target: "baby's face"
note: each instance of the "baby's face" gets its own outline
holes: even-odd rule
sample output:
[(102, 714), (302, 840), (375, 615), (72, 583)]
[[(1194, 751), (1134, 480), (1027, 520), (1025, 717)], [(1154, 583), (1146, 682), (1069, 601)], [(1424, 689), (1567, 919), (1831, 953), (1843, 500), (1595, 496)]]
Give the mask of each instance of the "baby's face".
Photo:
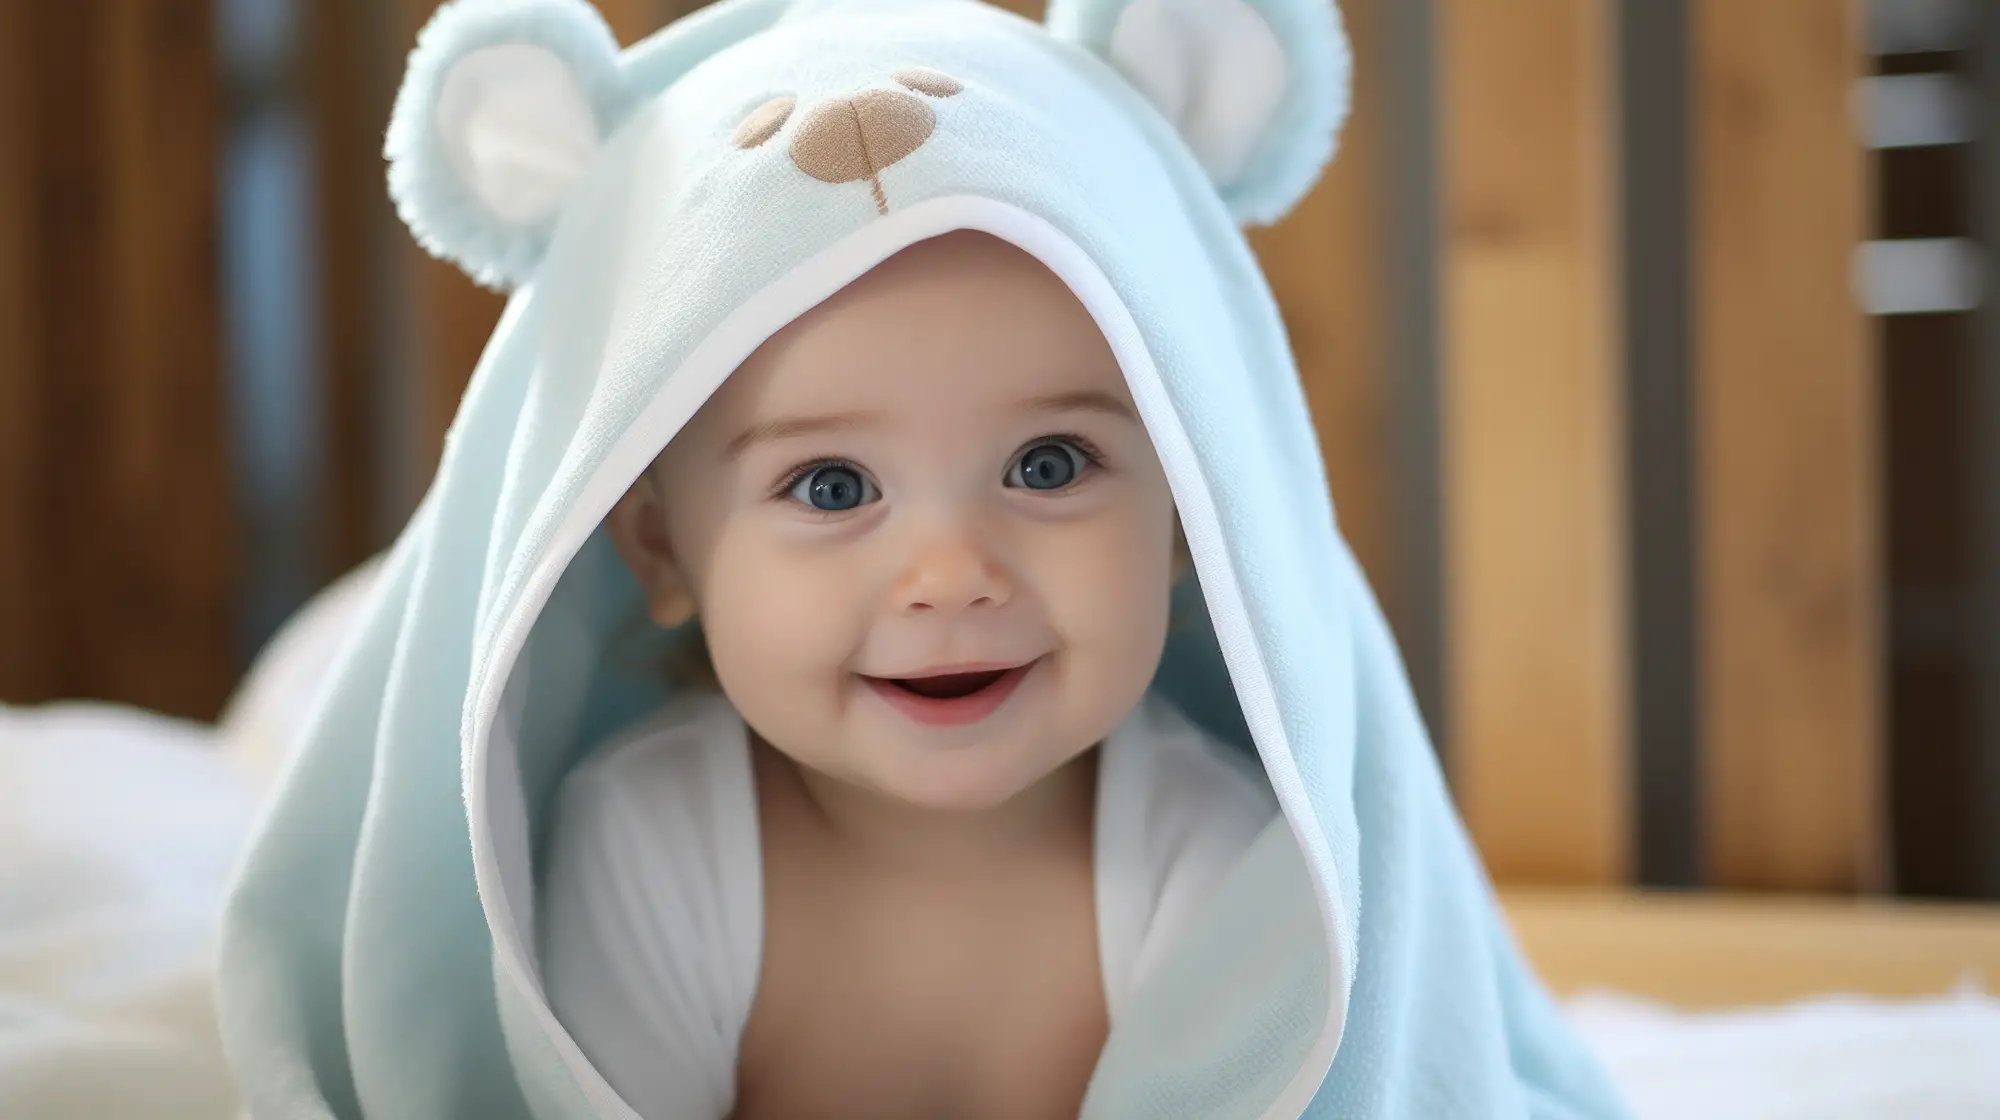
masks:
[(612, 532), (663, 624), (699, 613), (719, 683), (749, 724), (778, 750), (818, 772), (926, 809), (975, 810), (1003, 803), (1094, 744), (1138, 702), (1162, 656), (1175, 563), (1175, 517), (1170, 491), (1113, 355), (1091, 318), (1063, 283), (1027, 254), (986, 235), (957, 232), (901, 252), (768, 340), (700, 411), (612, 516)]

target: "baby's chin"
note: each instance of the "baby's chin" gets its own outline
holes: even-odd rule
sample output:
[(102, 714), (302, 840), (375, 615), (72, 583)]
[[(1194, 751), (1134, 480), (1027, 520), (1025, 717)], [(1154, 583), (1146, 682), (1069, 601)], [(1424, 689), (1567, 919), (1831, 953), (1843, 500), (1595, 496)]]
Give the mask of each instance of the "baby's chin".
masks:
[(1048, 779), (1082, 752), (1052, 753), (1005, 742), (976, 742), (946, 747), (927, 747), (915, 744), (872, 752), (851, 780), (858, 780), (878, 795), (913, 809), (942, 814), (977, 814), (1000, 809)]

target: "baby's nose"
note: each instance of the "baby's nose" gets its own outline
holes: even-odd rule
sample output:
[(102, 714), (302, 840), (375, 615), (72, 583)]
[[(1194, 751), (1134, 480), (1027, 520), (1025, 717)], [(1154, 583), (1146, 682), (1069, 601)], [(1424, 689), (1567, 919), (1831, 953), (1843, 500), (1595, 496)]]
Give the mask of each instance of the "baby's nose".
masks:
[(956, 535), (945, 535), (922, 544), (911, 558), (895, 591), (905, 612), (955, 611), (975, 607), (999, 607), (1011, 599), (1011, 580), (1001, 565), (976, 543)]
[(892, 90), (871, 90), (821, 103), (809, 113), (796, 132), (790, 148), (791, 158), (801, 170), (821, 181), (835, 184), (874, 179), (876, 173), (917, 150), (932, 135), (936, 118), (931, 108), (915, 95)]

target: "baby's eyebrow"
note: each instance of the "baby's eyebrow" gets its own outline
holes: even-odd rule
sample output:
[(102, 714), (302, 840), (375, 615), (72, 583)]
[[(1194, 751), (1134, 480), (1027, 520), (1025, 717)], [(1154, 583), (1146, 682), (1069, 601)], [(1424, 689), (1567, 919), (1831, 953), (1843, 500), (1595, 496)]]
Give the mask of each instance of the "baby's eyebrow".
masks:
[(878, 420), (879, 416), (874, 413), (844, 413), (802, 417), (781, 417), (753, 424), (728, 442), (723, 453), (725, 458), (733, 460), (753, 445), (760, 442), (779, 440), (837, 430), (846, 430), (864, 426)]
[(1099, 390), (1078, 390), (1033, 397), (1023, 403), (1029, 411), (1044, 412), (1086, 411), (1106, 413), (1137, 423), (1138, 419), (1131, 406), (1109, 393)]

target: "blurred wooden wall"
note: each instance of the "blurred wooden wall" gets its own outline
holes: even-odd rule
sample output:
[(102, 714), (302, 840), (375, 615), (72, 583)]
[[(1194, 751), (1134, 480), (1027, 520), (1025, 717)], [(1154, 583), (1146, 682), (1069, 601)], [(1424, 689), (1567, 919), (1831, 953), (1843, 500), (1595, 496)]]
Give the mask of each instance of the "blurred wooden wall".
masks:
[(1446, 644), (1452, 771), (1462, 807), (1494, 873), (1514, 881), (1623, 882), (1631, 870), (1628, 613), (1616, 198), (1616, 118), (1613, 9), (1599, 0), (1561, 0), (1516, 7), (1474, 0), (1438, 3), (1441, 312)]
[[(1634, 190), (1630, 60), (1619, 39), (1639, 0), (1554, 0), (1524, 7), (1469, 0), (1345, 0), (1357, 64), (1355, 110), (1328, 176), (1285, 223), (1251, 234), (1289, 328), (1342, 522), (1425, 685), (1454, 789), (1495, 875), (1510, 882), (1631, 882), (1662, 835), (1690, 838), (1689, 883), (1853, 891), (1882, 884), (1888, 859), (1882, 375), (1875, 337), (1849, 286), (1851, 253), (1869, 234), (1873, 171), (1851, 111), (1867, 63), (1858, 5), (1830, 0), (1672, 0), (1646, 17), (1678, 28), (1685, 136), (1667, 137), (1676, 181)], [(236, 548), (216, 323), (214, 176), (217, 110), (209, 0), (134, 0), (126, 4), (10, 5), (0, 12), (0, 158), (23, 172), (0, 177), (0, 699), (102, 695), (189, 714), (211, 713), (229, 685)], [(387, 541), (427, 474), (502, 301), (411, 245), (386, 201), (379, 141), (403, 60), (432, 0), (302, 0), (303, 97), (312, 122), (324, 449), (321, 578), (343, 571)], [(1633, 292), (1649, 284), (1631, 237), (1661, 198), (1682, 205), (1685, 321), (1634, 327)], [(603, 0), (612, 27), (629, 44), (693, 5), (688, 0)], [(1633, 345), (1665, 331), (1686, 344), (1672, 361)], [(1649, 519), (1664, 469), (1685, 502)], [(1397, 84), (1414, 52), (1434, 74)], [(1665, 580), (1685, 595), (1646, 599)], [(1032, 17), (1038, 0), (1005, 0)]]
[[(1687, 824), (1700, 838), (1699, 882), (1736, 887), (1850, 890), (1880, 885), (1888, 842), (1883, 782), (1878, 370), (1873, 340), (1851, 285), (1851, 259), (1868, 234), (1871, 165), (1851, 112), (1867, 57), (1858, 5), (1817, 0), (1687, 0), (1689, 258), (1692, 283), (1690, 414), (1695, 675), (1700, 685), (1691, 741), (1663, 746), (1692, 754), (1697, 778)], [(1616, 4), (1578, 0), (1505, 8), (1476, 0), (1439, 0), (1443, 383), (1450, 761), (1468, 821), (1496, 877), (1515, 882), (1602, 884), (1628, 881), (1635, 864), (1633, 729), (1633, 649), (1649, 637), (1632, 629), (1630, 480), (1622, 476), (1631, 427), (1652, 421), (1627, 409), (1622, 346), (1623, 167)]]
[(1701, 439), (1697, 475), (1703, 622), (1705, 845), (1711, 881), (1727, 886), (1850, 889), (1882, 885), (1886, 862), (1883, 607), (1879, 354), (1853, 286), (1853, 260), (1871, 230), (1873, 167), (1852, 107), (1869, 60), (1860, 5), (1822, 0), (1699, 0), (1692, 4), (1696, 174), (1693, 178), (1696, 424)]
[(219, 335), (216, 183), (219, 109), (211, 0), (126, 0), (120, 3), (0, 4), (0, 700), (19, 702), (74, 696), (109, 698), (188, 716), (213, 716), (233, 681), (234, 502)]

